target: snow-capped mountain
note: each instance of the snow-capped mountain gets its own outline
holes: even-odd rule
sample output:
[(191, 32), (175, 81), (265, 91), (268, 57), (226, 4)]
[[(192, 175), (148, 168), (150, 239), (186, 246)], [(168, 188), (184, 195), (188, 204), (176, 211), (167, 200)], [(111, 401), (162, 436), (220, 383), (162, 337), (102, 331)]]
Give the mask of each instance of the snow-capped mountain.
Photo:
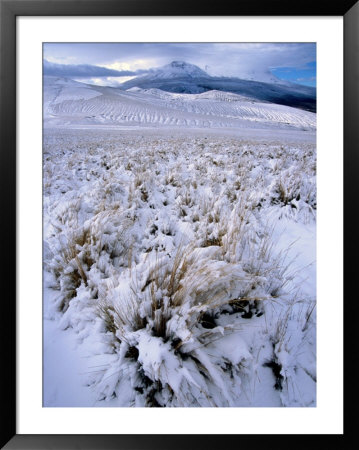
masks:
[(268, 78), (266, 82), (230, 77), (215, 77), (211, 76), (197, 66), (181, 61), (175, 61), (162, 67), (150, 70), (147, 74), (138, 76), (122, 84), (121, 89), (126, 90), (135, 87), (146, 89), (154, 88), (169, 92), (178, 93), (197, 94), (212, 90), (230, 92), (245, 96), (254, 99), (298, 108), (310, 111), (315, 112), (316, 108), (316, 88), (293, 84), (288, 82), (282, 83), (275, 82), (274, 79)]
[(206, 77), (209, 75), (204, 71), (195, 65), (181, 61), (174, 61), (162, 67), (156, 69), (152, 69), (150, 74), (140, 78), (157, 79), (166, 79), (187, 77), (191, 78)]
[[(54, 126), (68, 124), (75, 125), (98, 124), (116, 126), (132, 125), (139, 126), (167, 126), (220, 128), (224, 127), (239, 128), (281, 128), (314, 130), (316, 125), (316, 114), (296, 108), (255, 100), (249, 97), (219, 90), (214, 90), (193, 94), (183, 94), (167, 92), (156, 88), (144, 89), (133, 87), (126, 91), (114, 88), (90, 85), (63, 78), (51, 77), (44, 77), (44, 126)], [(178, 71), (184, 70), (178, 67)]]

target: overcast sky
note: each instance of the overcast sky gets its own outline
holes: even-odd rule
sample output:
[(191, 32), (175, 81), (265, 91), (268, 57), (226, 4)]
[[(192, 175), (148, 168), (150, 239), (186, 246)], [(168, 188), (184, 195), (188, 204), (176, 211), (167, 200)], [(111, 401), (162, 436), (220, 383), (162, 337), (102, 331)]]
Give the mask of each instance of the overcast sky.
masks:
[(44, 45), (44, 60), (46, 60), (44, 73), (60, 76), (66, 76), (102, 84), (116, 84), (124, 81), (137, 74), (145, 73), (148, 69), (162, 66), (178, 59), (198, 66), (212, 76), (233, 76), (241, 78), (248, 78), (261, 79), (272, 74), (281, 79), (316, 87), (316, 45), (312, 43), (236, 43), (232, 44), (214, 43), (77, 43), (49, 43)]

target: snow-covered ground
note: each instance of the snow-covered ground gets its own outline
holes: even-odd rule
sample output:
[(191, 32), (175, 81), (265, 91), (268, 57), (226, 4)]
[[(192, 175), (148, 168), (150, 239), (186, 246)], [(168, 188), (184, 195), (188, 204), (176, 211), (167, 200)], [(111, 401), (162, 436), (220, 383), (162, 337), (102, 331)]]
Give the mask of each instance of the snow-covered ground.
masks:
[[(316, 150), (315, 146), (316, 114), (296, 108), (265, 102), (234, 93), (213, 90), (194, 94), (184, 94), (134, 87), (127, 90), (88, 85), (64, 78), (44, 77), (44, 180), (44, 406), (316, 406), (316, 265)], [(175, 78), (185, 70), (178, 64), (151, 76)], [(190, 78), (201, 75), (195, 66), (185, 65)]]
[(88, 85), (67, 79), (52, 77), (44, 77), (44, 123), (46, 127), (64, 127), (84, 125), (130, 126), (151, 127), (164, 126), (169, 127), (222, 128), (270, 130), (282, 129), (296, 132), (299, 130), (314, 133), (316, 126), (316, 114), (288, 106), (262, 102), (237, 94), (213, 90), (199, 94), (181, 94), (166, 92), (156, 89), (142, 89), (134, 87), (126, 91), (114, 88)]
[[(316, 173), (315, 114), (278, 105), (246, 102), (237, 95), (212, 92), (193, 96), (138, 90), (114, 94), (112, 89), (88, 87), (61, 81), (60, 88), (53, 82), (45, 93), (44, 166), (44, 406), (316, 406), (316, 254)], [(114, 105), (116, 95), (126, 108), (141, 105), (131, 121), (121, 121), (118, 107)], [(84, 120), (84, 110), (92, 104), (94, 122)], [(186, 124), (165, 118), (186, 117)], [(102, 113), (105, 118), (101, 125), (98, 119)], [(142, 113), (147, 100), (147, 114)]]

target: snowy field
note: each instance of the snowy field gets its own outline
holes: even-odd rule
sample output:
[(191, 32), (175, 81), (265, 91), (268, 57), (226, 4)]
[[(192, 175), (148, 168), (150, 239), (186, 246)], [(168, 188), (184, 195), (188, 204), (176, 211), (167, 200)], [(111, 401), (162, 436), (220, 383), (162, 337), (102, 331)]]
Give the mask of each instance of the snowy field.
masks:
[(213, 90), (197, 94), (187, 94), (167, 92), (156, 88), (144, 89), (133, 87), (126, 91), (108, 87), (89, 85), (68, 79), (46, 76), (44, 80), (44, 123), (46, 127), (96, 126), (100, 125), (115, 128), (126, 126), (133, 127), (156, 127), (160, 126), (171, 127), (218, 128), (228, 128), (246, 130), (250, 129), (283, 130), (314, 132), (316, 128), (316, 113), (292, 107), (266, 102), (229, 92), (224, 92)]
[(70, 87), (66, 90), (51, 83), (45, 92), (43, 157), (44, 319), (43, 359), (44, 377), (44, 406), (149, 407), (312, 407), (316, 405), (316, 171), (315, 114), (286, 106), (247, 102), (234, 97), (214, 99), (216, 93), (197, 95), (196, 107), (183, 95), (134, 90), (120, 93), (122, 109), (116, 107), (117, 99), (109, 88)]

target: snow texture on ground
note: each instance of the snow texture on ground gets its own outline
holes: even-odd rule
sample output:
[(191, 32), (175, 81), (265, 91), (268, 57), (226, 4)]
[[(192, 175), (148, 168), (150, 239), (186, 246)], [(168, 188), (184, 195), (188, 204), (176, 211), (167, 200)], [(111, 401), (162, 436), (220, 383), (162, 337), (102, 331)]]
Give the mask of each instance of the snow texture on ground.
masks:
[[(310, 113), (298, 110), (286, 117), (291, 108), (260, 104), (232, 106), (223, 93), (200, 94), (191, 102), (183, 95), (153, 92), (122, 92), (118, 96), (139, 126), (119, 127), (112, 91), (107, 99), (104, 87), (97, 93), (72, 81), (64, 89), (62, 81), (46, 87), (43, 160), (44, 312), (44, 406), (204, 407), (316, 406), (316, 253), (316, 170), (315, 121)], [(96, 120), (103, 114), (105, 123), (91, 127), (83, 114), (90, 104)], [(187, 117), (188, 128), (171, 122), (178, 114)], [(130, 108), (141, 103), (140, 113)], [(144, 113), (144, 97), (148, 102), (148, 110)], [(213, 128), (203, 128), (207, 119)], [(251, 127), (253, 116), (259, 122)]]
[(198, 94), (180, 94), (167, 92), (157, 89), (147, 89), (133, 88), (127, 91), (114, 88), (88, 85), (71, 80), (53, 77), (45, 77), (44, 88), (44, 123), (46, 127), (80, 125), (102, 125), (154, 127), (158, 125), (168, 127), (223, 128), (246, 128), (263, 129), (274, 128), (288, 130), (315, 131), (317, 114), (288, 106), (262, 102), (236, 94), (214, 90)]

